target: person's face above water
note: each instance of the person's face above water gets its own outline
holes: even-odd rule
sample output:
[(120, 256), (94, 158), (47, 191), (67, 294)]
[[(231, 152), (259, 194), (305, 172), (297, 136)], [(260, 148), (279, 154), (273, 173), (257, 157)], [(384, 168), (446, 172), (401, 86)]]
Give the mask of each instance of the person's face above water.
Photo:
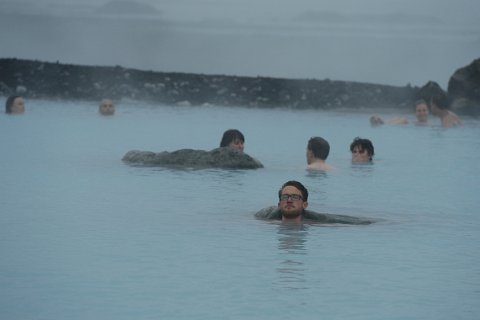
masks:
[(384, 122), (382, 118), (378, 116), (371, 116), (370, 119), (370, 123), (372, 126), (376, 126), (384, 124)]
[(363, 149), (359, 146), (354, 146), (352, 152), (352, 162), (357, 163), (362, 163), (369, 162), (370, 160), (370, 156), (367, 151), (366, 149)]
[(244, 143), (243, 141), (239, 139), (235, 139), (234, 141), (230, 142), (231, 143), (227, 146), (229, 147), (236, 150), (243, 152), (244, 148)]
[(422, 103), (421, 103), (417, 105), (416, 108), (415, 114), (418, 122), (427, 122), (429, 111), (428, 112), (428, 107), (426, 104)]
[(292, 219), (297, 217), (301, 215), (304, 209), (308, 208), (308, 202), (304, 201), (301, 191), (293, 186), (287, 186), (282, 189), (281, 195), (279, 200), (278, 207), (282, 213), (285, 218)]
[(11, 113), (14, 114), (20, 114), (24, 113), (25, 109), (25, 103), (23, 98), (22, 97), (18, 97), (16, 98), (15, 98), (11, 106)]
[(104, 115), (113, 115), (115, 110), (114, 107), (113, 103), (111, 100), (107, 99), (103, 100), (102, 101), (99, 108), (99, 112)]

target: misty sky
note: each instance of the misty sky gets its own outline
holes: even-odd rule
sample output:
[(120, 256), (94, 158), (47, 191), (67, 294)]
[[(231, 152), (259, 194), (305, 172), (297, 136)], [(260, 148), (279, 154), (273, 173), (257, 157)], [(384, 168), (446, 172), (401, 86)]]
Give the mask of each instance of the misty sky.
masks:
[(12, 57), (91, 65), (117, 65), (145, 70), (294, 78), (310, 78), (368, 82), (397, 85), (413, 84), (420, 87), (430, 80), (437, 81), (445, 90), (449, 78), (454, 71), (480, 57), (480, 1), (468, 0), (449, 1), (441, 0), (295, 0), (148, 0), (130, 1), (72, 0), (0, 0), (0, 57)]

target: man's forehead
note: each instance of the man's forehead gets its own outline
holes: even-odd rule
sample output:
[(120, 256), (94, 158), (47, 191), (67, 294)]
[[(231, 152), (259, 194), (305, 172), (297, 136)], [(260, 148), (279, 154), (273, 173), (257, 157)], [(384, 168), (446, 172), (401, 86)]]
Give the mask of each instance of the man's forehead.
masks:
[(295, 187), (293, 186), (285, 186), (282, 190), (282, 194), (285, 193), (290, 193), (295, 192), (299, 194), (301, 194), (301, 191)]

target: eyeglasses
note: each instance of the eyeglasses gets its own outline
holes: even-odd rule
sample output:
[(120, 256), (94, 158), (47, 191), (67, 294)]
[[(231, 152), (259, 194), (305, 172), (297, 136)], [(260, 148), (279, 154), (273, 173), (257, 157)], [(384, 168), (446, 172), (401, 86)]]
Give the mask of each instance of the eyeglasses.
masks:
[(288, 201), (290, 198), (293, 201), (303, 200), (303, 197), (301, 195), (295, 194), (283, 194), (280, 196), (280, 200), (283, 201)]

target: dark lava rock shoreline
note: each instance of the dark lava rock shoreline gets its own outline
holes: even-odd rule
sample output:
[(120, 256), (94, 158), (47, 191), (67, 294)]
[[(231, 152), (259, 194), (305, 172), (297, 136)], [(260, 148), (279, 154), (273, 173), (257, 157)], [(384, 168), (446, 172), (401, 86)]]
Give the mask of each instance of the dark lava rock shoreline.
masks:
[[(434, 82), (430, 82), (421, 88), (409, 86), (403, 87), (343, 81), (304, 79), (289, 79), (262, 77), (242, 77), (234, 76), (145, 71), (120, 67), (86, 66), (7, 58), (2, 58), (0, 62), (0, 94), (6, 96), (13, 94), (20, 94), (28, 98), (98, 101), (103, 98), (109, 98), (118, 101), (125, 99), (168, 105), (187, 105), (196, 106), (209, 105), (272, 108), (289, 108), (326, 110), (339, 109), (367, 110), (384, 109), (412, 112), (414, 102), (420, 98), (429, 99), (434, 92), (443, 90)], [(463, 104), (460, 113), (475, 114)]]

